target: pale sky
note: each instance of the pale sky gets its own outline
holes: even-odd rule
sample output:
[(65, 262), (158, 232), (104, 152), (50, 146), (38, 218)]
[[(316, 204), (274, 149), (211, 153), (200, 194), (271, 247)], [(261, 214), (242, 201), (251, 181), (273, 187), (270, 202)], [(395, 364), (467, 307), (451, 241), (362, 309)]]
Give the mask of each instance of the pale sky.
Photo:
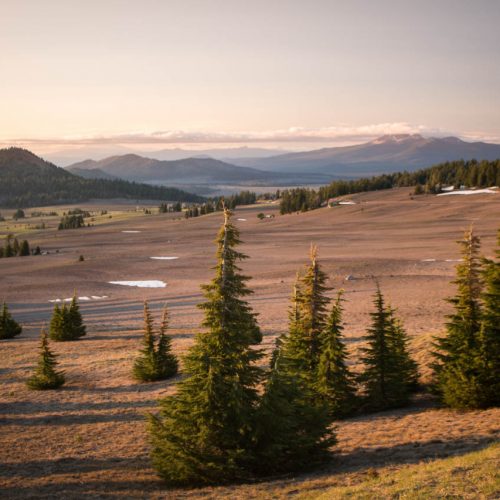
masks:
[(426, 135), (457, 135), (463, 138), (500, 142), (500, 0), (377, 0), (203, 0), (0, 0), (0, 144), (37, 144), (41, 147), (105, 143), (174, 145), (271, 144), (286, 147), (309, 147), (319, 144), (359, 142), (385, 133), (420, 132)]

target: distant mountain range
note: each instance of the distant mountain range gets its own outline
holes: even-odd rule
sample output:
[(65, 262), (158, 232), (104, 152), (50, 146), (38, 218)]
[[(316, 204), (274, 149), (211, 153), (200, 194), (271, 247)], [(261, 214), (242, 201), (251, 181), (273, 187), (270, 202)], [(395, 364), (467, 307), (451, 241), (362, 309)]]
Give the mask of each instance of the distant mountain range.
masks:
[[(225, 154), (229, 151), (240, 155), (245, 150), (246, 156), (223, 161), (210, 157), (195, 157), (172, 160), (163, 160), (132, 154), (113, 156), (98, 161), (86, 160), (69, 166), (68, 170), (78, 175), (96, 178), (118, 178), (155, 184), (165, 184), (185, 187), (194, 186), (229, 185), (259, 185), (278, 186), (327, 183), (332, 180), (341, 178), (349, 179), (407, 170), (412, 171), (446, 161), (478, 159), (492, 160), (500, 158), (500, 145), (481, 142), (469, 143), (454, 137), (440, 138), (425, 138), (417, 134), (411, 135), (385, 135), (371, 142), (352, 146), (326, 148), (304, 152), (282, 154), (256, 158), (259, 153), (272, 151), (255, 148), (240, 148), (208, 150), (207, 154)], [(164, 151), (189, 154), (193, 152), (179, 149)]]
[(128, 180), (163, 185), (191, 186), (212, 185), (277, 185), (281, 184), (324, 183), (328, 182), (332, 177), (322, 174), (306, 173), (270, 172), (247, 167), (241, 167), (211, 158), (189, 158), (172, 161), (163, 161), (132, 154), (115, 156), (98, 161), (86, 160), (67, 167), (70, 172), (87, 177), (94, 176), (101, 178), (105, 175)]
[(220, 148), (199, 150), (176, 148), (153, 151), (146, 150), (142, 151), (119, 145), (99, 145), (93, 146), (80, 147), (63, 151), (57, 151), (43, 155), (46, 159), (59, 166), (66, 167), (75, 163), (83, 161), (88, 158), (99, 160), (113, 156), (125, 155), (132, 154), (164, 161), (172, 161), (189, 158), (212, 158), (233, 163), (232, 159), (264, 158), (286, 153), (289, 151), (278, 149), (273, 149), (249, 147), (245, 146), (239, 147)]
[(98, 179), (86, 179), (71, 173), (46, 161), (27, 150), (16, 148), (0, 149), (0, 206), (22, 207), (45, 206), (55, 204), (85, 201), (92, 198), (103, 199), (121, 198), (195, 202), (202, 201), (200, 197), (175, 188), (153, 186), (128, 182), (124, 180)]
[(240, 166), (245, 166), (275, 172), (300, 172), (319, 173), (334, 176), (343, 176), (353, 178), (407, 170), (412, 171), (443, 162), (463, 159), (492, 160), (500, 158), (500, 145), (481, 142), (468, 143), (455, 137), (437, 138), (425, 138), (417, 134), (411, 135), (386, 135), (367, 143), (351, 146), (327, 148), (304, 152), (284, 154), (268, 158), (248, 159), (240, 159), (235, 163)]

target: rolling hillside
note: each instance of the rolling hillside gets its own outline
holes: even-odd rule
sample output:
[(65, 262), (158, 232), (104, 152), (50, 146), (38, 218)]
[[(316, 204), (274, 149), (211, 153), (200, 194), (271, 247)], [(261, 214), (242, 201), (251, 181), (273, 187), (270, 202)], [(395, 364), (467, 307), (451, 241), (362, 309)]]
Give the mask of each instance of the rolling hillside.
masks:
[(86, 179), (77, 176), (44, 160), (27, 150), (16, 148), (0, 149), (0, 205), (8, 207), (23, 207), (38, 206), (62, 203), (83, 201), (93, 198), (109, 199), (114, 198), (151, 199), (174, 201), (201, 201), (200, 197), (174, 188), (156, 187), (143, 184), (132, 183), (121, 180), (97, 179)]

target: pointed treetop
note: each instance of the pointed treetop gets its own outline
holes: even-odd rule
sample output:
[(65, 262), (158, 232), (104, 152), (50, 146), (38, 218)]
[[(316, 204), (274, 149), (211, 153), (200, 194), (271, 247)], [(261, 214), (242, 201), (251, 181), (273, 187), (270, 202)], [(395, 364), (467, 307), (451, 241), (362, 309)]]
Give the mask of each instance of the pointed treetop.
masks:
[(316, 265), (317, 253), (317, 246), (312, 243), (311, 242), (310, 251), (310, 257), (312, 266), (315, 267)]

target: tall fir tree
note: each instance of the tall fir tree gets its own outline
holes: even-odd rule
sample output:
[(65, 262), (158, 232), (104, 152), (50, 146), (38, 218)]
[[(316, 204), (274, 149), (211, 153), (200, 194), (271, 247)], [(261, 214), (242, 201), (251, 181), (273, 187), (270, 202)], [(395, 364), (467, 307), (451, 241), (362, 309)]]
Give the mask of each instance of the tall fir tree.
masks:
[(168, 334), (168, 329), (169, 323), (167, 306), (165, 306), (162, 313), (162, 317), (156, 353), (156, 360), (157, 370), (160, 378), (163, 379), (169, 378), (177, 374), (178, 370), (178, 359), (172, 352), (172, 342), (171, 338)]
[(317, 248), (311, 245), (310, 263), (307, 267), (305, 274), (301, 277), (297, 286), (296, 294), (292, 308), (292, 316), (290, 320), (290, 329), (286, 341), (283, 354), (284, 360), (289, 369), (299, 375), (307, 377), (313, 384), (319, 362), (320, 352), (320, 337), (326, 323), (327, 307), (329, 300), (326, 296), (327, 289), (326, 284), (327, 276), (321, 269), (317, 257)]
[(69, 326), (71, 333), (70, 335), (72, 339), (77, 339), (81, 337), (86, 335), (86, 328), (83, 321), (78, 302), (76, 292), (75, 292), (73, 296), (69, 307), (67, 310), (67, 314)]
[(325, 327), (321, 334), (321, 350), (315, 383), (315, 392), (327, 405), (331, 419), (338, 419), (350, 415), (356, 407), (357, 403), (355, 380), (347, 365), (347, 354), (343, 339), (342, 307), (343, 297), (343, 290), (338, 293)]
[(454, 306), (454, 313), (449, 316), (446, 327), (447, 332), (445, 337), (435, 339), (434, 346), (436, 350), (434, 354), (436, 362), (434, 364), (435, 388), (445, 404), (455, 408), (479, 408), (483, 406), (482, 401), (480, 375), (482, 362), (481, 355), (481, 341), (480, 336), (482, 313), (481, 301), (482, 287), (482, 263), (479, 255), (480, 241), (470, 228), (465, 234), (463, 240), (458, 241), (462, 248), (462, 261), (456, 268), (457, 277), (454, 282), (457, 286), (457, 295), (447, 300)]
[(0, 314), (0, 339), (9, 339), (19, 335), (22, 333), (22, 328), (13, 318), (10, 312), (9, 312), (7, 304), (4, 301), (2, 307)]
[(27, 240), (23, 240), (19, 251), (19, 256), (29, 256), (30, 254), (30, 249), (29, 244)]
[(357, 379), (363, 386), (364, 405), (365, 409), (376, 411), (403, 406), (408, 401), (412, 386), (413, 379), (408, 368), (411, 364), (408, 353), (400, 346), (406, 343), (404, 331), (395, 319), (393, 309), (387, 308), (378, 283), (374, 301), (375, 311), (371, 313), (372, 323), (367, 332), (366, 338), (368, 345), (362, 349), (362, 361), (364, 365), (364, 370)]
[(298, 297), (300, 282), (300, 275), (297, 271), (292, 291), (291, 304), (288, 314), (289, 322), (288, 329), (288, 333), (283, 333), (275, 339), (275, 346), (270, 359), (270, 368), (274, 369), (277, 362), (282, 363), (284, 357), (282, 354), (282, 350), (289, 342), (289, 337), (291, 336), (298, 339), (300, 321), (298, 305)]
[(224, 482), (246, 478), (253, 458), (251, 448), (255, 438), (255, 417), (259, 398), (257, 388), (262, 379), (262, 370), (255, 364), (261, 357), (261, 352), (253, 347), (262, 339), (254, 314), (244, 297), (251, 293), (246, 284), (248, 278), (240, 274), (237, 262), (246, 257), (234, 249), (240, 243), (238, 230), (231, 222), (231, 212), (225, 208), (223, 225), (217, 237), (217, 264), (215, 268), (215, 277), (210, 284), (202, 286), (206, 301), (199, 306), (206, 316), (202, 324), (207, 331), (198, 334), (184, 361), (185, 378), (177, 385), (177, 393), (160, 401), (160, 415), (151, 417), (150, 424), (153, 463), (162, 478), (169, 484), (186, 485)]
[(143, 343), (143, 347), (140, 352), (140, 356), (135, 360), (133, 367), (133, 375), (136, 380), (143, 381), (152, 381), (157, 380), (156, 375), (156, 359), (153, 320), (146, 300), (144, 303), (144, 322)]
[(64, 384), (65, 380), (63, 372), (57, 371), (56, 368), (57, 364), (56, 357), (49, 349), (47, 333), (42, 329), (41, 335), (40, 352), (38, 364), (32, 376), (27, 381), (27, 385), (30, 389), (37, 390), (57, 389)]
[(496, 251), (497, 260), (492, 260), (485, 259), (483, 272), (484, 288), (482, 295), (483, 303), (483, 310), (480, 333), (480, 372), (479, 381), (481, 389), (480, 404), (481, 407), (495, 406), (500, 406), (500, 292), (500, 229), (498, 233), (497, 243), (498, 247)]
[(409, 350), (409, 338), (407, 333), (400, 318), (396, 317), (396, 310), (389, 305), (387, 309), (389, 313), (389, 327), (387, 337), (387, 342), (392, 353), (395, 358), (395, 365), (397, 369), (397, 374), (404, 384), (400, 386), (401, 392), (400, 397), (402, 402), (407, 402), (411, 392), (415, 392), (418, 388), (419, 384), (419, 378), (418, 365), (411, 356)]

